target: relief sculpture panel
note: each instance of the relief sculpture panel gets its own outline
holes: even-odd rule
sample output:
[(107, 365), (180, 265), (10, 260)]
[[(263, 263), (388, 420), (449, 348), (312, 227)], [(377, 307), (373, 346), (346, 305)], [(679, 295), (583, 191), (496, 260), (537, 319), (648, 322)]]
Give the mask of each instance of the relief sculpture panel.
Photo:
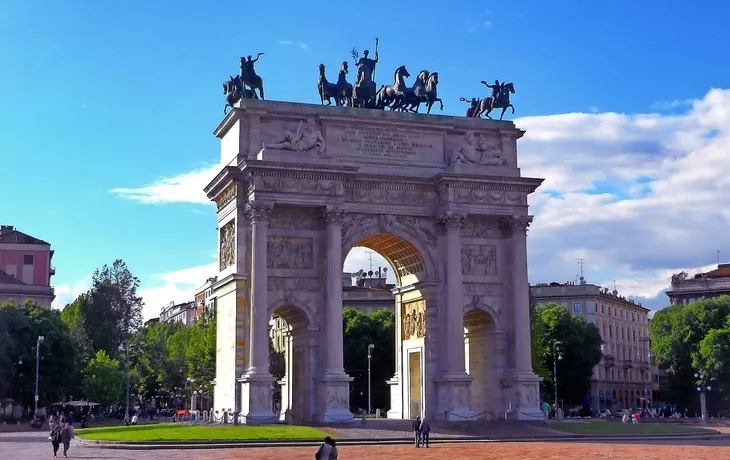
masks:
[(312, 238), (286, 237), (275, 236), (268, 238), (267, 251), (267, 262), (268, 268), (279, 269), (313, 269), (313, 242)]
[(269, 223), (269, 228), (291, 230), (313, 230), (318, 228), (318, 222), (315, 209), (311, 208), (306, 208), (302, 209), (296, 208), (284, 208), (277, 206), (274, 211)]
[(462, 245), (461, 253), (462, 267), (462, 273), (465, 275), (476, 275), (493, 276), (497, 275), (496, 262), (496, 247), (493, 245)]
[(426, 320), (425, 309), (426, 305), (425, 300), (419, 300), (417, 301), (403, 304), (401, 308), (402, 319), (401, 324), (402, 329), (401, 334), (402, 340), (416, 339), (425, 337), (426, 327)]
[(220, 229), (219, 270), (222, 271), (235, 264), (235, 220), (231, 220)]

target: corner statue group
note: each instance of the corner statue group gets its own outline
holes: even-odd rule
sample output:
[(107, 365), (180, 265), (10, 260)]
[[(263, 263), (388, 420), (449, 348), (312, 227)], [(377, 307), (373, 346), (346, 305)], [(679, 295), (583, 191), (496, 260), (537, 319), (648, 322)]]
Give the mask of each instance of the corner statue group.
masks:
[[(349, 72), (348, 61), (342, 61), (336, 83), (330, 83), (326, 77), (326, 68), (324, 64), (319, 64), (317, 88), (322, 104), (332, 105), (332, 98), (338, 107), (348, 107), (409, 112), (418, 113), (422, 103), (426, 108), (426, 113), (430, 114), (435, 103), (439, 103), (439, 109), (443, 112), (443, 101), (438, 96), (439, 73), (423, 69), (417, 75), (411, 85), (405, 82), (411, 75), (404, 64), (394, 70), (392, 84), (378, 86), (375, 80), (376, 68), (379, 62), (378, 38), (376, 38), (373, 58), (369, 50), (364, 50), (361, 57), (355, 47), (350, 52), (357, 70), (355, 83), (351, 84), (346, 80)], [(250, 56), (240, 58), (240, 74), (229, 78), (223, 85), (223, 91), (226, 98), (224, 113), (242, 99), (264, 99), (264, 86), (262, 78), (255, 72), (255, 65), (264, 53), (258, 53), (255, 58)], [(496, 80), (491, 84), (484, 80), (480, 82), (491, 90), (491, 95), (483, 98), (459, 98), (469, 104), (465, 117), (471, 118), (491, 118), (490, 113), (495, 109), (502, 109), (499, 120), (502, 120), (506, 110), (511, 108), (514, 115), (515, 109), (510, 100), (510, 96), (515, 93), (514, 83)]]

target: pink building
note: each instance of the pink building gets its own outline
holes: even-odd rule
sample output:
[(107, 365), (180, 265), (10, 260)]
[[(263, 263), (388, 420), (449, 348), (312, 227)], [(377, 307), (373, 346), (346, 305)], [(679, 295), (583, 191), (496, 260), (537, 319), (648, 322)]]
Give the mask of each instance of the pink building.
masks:
[(49, 243), (19, 231), (12, 226), (2, 225), (0, 229), (0, 303), (9, 300), (22, 304), (26, 299), (32, 300), (49, 309), (56, 295), (50, 281), (55, 272), (51, 262), (54, 253)]

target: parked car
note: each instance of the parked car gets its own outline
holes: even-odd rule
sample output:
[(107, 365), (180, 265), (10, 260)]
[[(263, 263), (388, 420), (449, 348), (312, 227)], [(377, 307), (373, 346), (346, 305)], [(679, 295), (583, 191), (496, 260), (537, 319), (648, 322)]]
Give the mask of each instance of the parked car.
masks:
[(599, 412), (598, 417), (601, 418), (610, 418), (612, 415), (610, 410), (606, 409), (601, 409)]

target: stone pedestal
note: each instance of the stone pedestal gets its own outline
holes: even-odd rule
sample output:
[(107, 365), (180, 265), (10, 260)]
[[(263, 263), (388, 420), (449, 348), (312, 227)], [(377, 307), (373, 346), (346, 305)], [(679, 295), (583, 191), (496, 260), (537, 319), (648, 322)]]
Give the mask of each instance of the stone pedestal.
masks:
[(259, 375), (255, 374), (248, 374), (239, 379), (241, 387), (241, 414), (244, 416), (243, 423), (251, 425), (274, 424), (278, 422), (278, 417), (274, 412), (272, 407), (273, 395), (273, 387), (274, 379), (269, 373)]
[(477, 421), (478, 414), (471, 409), (471, 389), (472, 377), (465, 374), (461, 376), (453, 376), (437, 379), (436, 384), (438, 399), (437, 411), (434, 415), (435, 419), (458, 422)]
[(403, 419), (403, 403), (400, 382), (400, 376), (397, 372), (392, 378), (386, 381), (389, 386), (390, 392), (390, 410), (387, 411), (387, 419)]
[(350, 382), (354, 379), (344, 374), (338, 375), (327, 376), (317, 382), (317, 392), (320, 403), (321, 412), (317, 414), (317, 418), (320, 423), (327, 423), (327, 424), (351, 422), (355, 418), (349, 409), (349, 402)]
[(505, 407), (509, 407), (510, 402), (512, 407), (512, 411), (509, 415), (510, 419), (530, 421), (541, 420), (543, 416), (540, 407), (539, 392), (539, 388), (542, 378), (531, 372), (524, 373), (511, 373), (502, 378), (505, 398)]

